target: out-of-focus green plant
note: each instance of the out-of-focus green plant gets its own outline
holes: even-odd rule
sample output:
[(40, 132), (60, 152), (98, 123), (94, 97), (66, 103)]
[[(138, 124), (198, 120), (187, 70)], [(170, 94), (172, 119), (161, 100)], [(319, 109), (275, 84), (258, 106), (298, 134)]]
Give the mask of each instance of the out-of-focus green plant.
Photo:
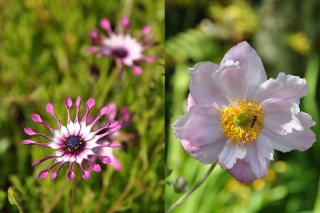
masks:
[[(40, 213), (47, 212), (66, 212), (69, 207), (72, 182), (67, 179), (67, 166), (63, 167), (55, 180), (50, 182), (49, 177), (39, 180), (37, 175), (51, 164), (53, 160), (31, 167), (32, 162), (52, 154), (53, 150), (23, 145), (21, 141), (30, 137), (24, 133), (23, 128), (29, 127), (46, 134), (50, 132), (45, 128), (33, 122), (30, 116), (34, 113), (40, 114), (44, 121), (56, 128), (55, 120), (46, 112), (45, 104), (49, 102), (53, 104), (56, 112), (62, 123), (66, 124), (67, 115), (63, 99), (70, 96), (74, 101), (79, 94), (84, 101), (91, 97), (96, 98), (96, 107), (89, 113), (94, 116), (98, 114), (99, 109), (111, 102), (116, 103), (119, 117), (121, 107), (127, 106), (130, 112), (135, 113), (132, 123), (122, 130), (124, 138), (115, 138), (122, 141), (122, 147), (115, 149), (114, 153), (122, 164), (122, 170), (117, 172), (110, 165), (102, 166), (102, 172), (97, 173), (93, 172), (88, 180), (77, 178), (77, 192), (73, 212), (113, 212), (117, 211), (130, 212), (158, 212), (163, 210), (164, 196), (164, 130), (164, 74), (163, 61), (164, 7), (163, 1), (123, 0), (106, 2), (102, 0), (68, 1), (24, 0), (26, 1), (0, 1), (0, 7), (7, 9), (0, 11), (0, 36), (1, 40), (0, 57), (0, 157), (1, 168), (0, 189), (6, 189), (11, 185), (20, 189), (26, 198), (28, 205), (24, 206), (26, 212)], [(128, 16), (132, 24), (132, 33), (136, 35), (144, 25), (149, 25), (159, 45), (147, 51), (148, 54), (157, 56), (157, 62), (150, 64), (140, 64), (145, 72), (140, 76), (135, 76), (130, 69), (125, 68), (121, 79), (118, 78), (116, 67), (112, 59), (104, 58), (98, 59), (86, 52), (86, 48), (91, 46), (88, 32), (99, 26), (99, 20), (107, 17), (116, 28), (122, 15)], [(17, 212), (17, 208), (11, 205), (0, 196), (0, 212)], [(33, 141), (47, 142), (44, 138), (34, 136)], [(75, 177), (82, 177), (79, 168)], [(95, 72), (90, 72), (93, 65), (97, 66)], [(80, 114), (84, 113), (86, 107), (81, 107)], [(71, 114), (76, 113), (73, 108)]]
[(297, 32), (295, 33), (289, 34), (287, 40), (288, 38), (288, 42), (291, 48), (300, 53), (303, 55), (308, 56), (311, 52), (311, 43), (307, 36), (304, 32)]
[(251, 36), (256, 32), (258, 25), (258, 19), (257, 14), (249, 4), (245, 1), (234, 1), (233, 3), (228, 5), (224, 7), (219, 2), (214, 2), (209, 8), (209, 17), (211, 17), (216, 25), (217, 25), (221, 28), (225, 28), (229, 31), (230, 39), (235, 42), (239, 42), (244, 40)]

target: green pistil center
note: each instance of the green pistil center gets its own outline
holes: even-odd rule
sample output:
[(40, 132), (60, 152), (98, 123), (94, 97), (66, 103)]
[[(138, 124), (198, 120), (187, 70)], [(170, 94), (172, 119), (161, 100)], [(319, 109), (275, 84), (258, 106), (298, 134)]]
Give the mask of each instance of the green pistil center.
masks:
[(248, 124), (250, 121), (251, 123), (251, 118), (249, 114), (246, 112), (242, 112), (240, 115), (236, 116), (234, 116), (233, 120), (235, 121), (233, 122), (239, 126), (244, 126)]

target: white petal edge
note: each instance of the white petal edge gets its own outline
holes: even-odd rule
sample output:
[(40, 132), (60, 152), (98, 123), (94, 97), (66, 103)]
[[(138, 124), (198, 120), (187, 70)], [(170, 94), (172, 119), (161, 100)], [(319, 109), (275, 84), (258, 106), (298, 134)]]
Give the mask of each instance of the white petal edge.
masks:
[(224, 136), (222, 136), (217, 140), (213, 143), (207, 145), (201, 146), (193, 146), (190, 142), (185, 140), (181, 140), (181, 142), (185, 150), (192, 156), (204, 164), (209, 164), (216, 163), (219, 159), (218, 160), (218, 155), (223, 149), (228, 139)]
[(226, 144), (221, 152), (218, 156), (220, 162), (219, 163), (220, 166), (225, 169), (231, 169), (236, 162), (237, 159), (242, 159), (246, 156), (247, 152), (247, 147), (242, 145), (238, 146), (237, 143), (232, 143), (228, 140)]
[(273, 145), (274, 149), (278, 150), (282, 152), (288, 152), (295, 149), (300, 151), (304, 151), (310, 148), (316, 140), (316, 136), (313, 131), (310, 130), (300, 131), (293, 129), (292, 133), (291, 133), (284, 135), (279, 135), (267, 130), (268, 129), (263, 129), (260, 134), (264, 134), (264, 135), (269, 138)]
[(195, 105), (190, 108), (191, 109), (178, 119), (172, 126), (174, 130), (174, 136), (179, 139), (188, 141), (195, 146), (201, 146), (206, 145), (212, 143), (221, 137), (223, 133), (220, 124), (220, 119), (221, 115), (217, 106), (211, 105)]
[(228, 103), (227, 99), (221, 94), (214, 81), (215, 75), (214, 73), (219, 69), (219, 66), (211, 62), (201, 62), (196, 64), (193, 68), (188, 68), (188, 70), (190, 77), (190, 84), (189, 82), (190, 93), (195, 101), (199, 104), (204, 105), (208, 105), (213, 103), (214, 101), (217, 105), (221, 106), (224, 105)]
[[(252, 99), (257, 89), (261, 84), (267, 80), (266, 72), (265, 71), (261, 59), (255, 50), (245, 41), (239, 43), (235, 46), (230, 49), (225, 55), (220, 64), (224, 64), (228, 60), (235, 62), (233, 63), (239, 62), (239, 68), (242, 70), (243, 78), (240, 78), (245, 82), (243, 82), (246, 86), (246, 97)], [(230, 85), (233, 86), (235, 85)]]
[(300, 102), (300, 98), (306, 95), (308, 91), (308, 87), (306, 84), (306, 80), (301, 78), (297, 76), (287, 75), (284, 73), (279, 73), (277, 79), (269, 79), (260, 85), (256, 92), (254, 97), (253, 100), (254, 102), (259, 104), (268, 99), (277, 99), (286, 100), (293, 103), (299, 104)]

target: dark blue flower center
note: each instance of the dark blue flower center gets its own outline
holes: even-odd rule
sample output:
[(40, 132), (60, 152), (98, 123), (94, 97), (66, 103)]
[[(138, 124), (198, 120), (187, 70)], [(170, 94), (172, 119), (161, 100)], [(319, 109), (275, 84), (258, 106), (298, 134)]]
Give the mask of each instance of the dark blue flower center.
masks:
[(125, 58), (128, 54), (127, 50), (126, 50), (123, 48), (116, 48), (111, 51), (113, 55), (114, 55), (120, 58)]
[(84, 141), (81, 137), (77, 136), (69, 136), (65, 141), (63, 146), (66, 152), (70, 154), (78, 154), (82, 152), (85, 146), (86, 145)]

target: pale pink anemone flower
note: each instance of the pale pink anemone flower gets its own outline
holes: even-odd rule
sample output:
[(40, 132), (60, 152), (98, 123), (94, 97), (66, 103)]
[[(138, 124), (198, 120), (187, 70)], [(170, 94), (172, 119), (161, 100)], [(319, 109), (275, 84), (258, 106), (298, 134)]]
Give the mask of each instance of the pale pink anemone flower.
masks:
[[(116, 62), (118, 69), (121, 75), (123, 68), (123, 64), (128, 66), (132, 68), (133, 72), (137, 75), (141, 75), (143, 71), (141, 67), (134, 64), (133, 62), (138, 61), (143, 61), (149, 63), (154, 62), (156, 58), (153, 56), (149, 56), (141, 54), (146, 50), (155, 45), (153, 41), (154, 35), (150, 33), (150, 26), (144, 26), (141, 32), (137, 37), (133, 37), (130, 35), (131, 31), (131, 25), (128, 17), (122, 17), (121, 21), (121, 25), (117, 34), (113, 32), (111, 26), (110, 21), (106, 19), (102, 19), (100, 22), (100, 27), (107, 31), (109, 37), (106, 37), (102, 34), (96, 29), (93, 31), (89, 32), (91, 39), (92, 46), (87, 49), (88, 52), (93, 53), (98, 53), (97, 57), (101, 57), (106, 56), (114, 58)], [(124, 34), (124, 27), (127, 30)], [(140, 38), (143, 41), (139, 41)]]
[(118, 131), (121, 127), (117, 121), (111, 120), (101, 128), (92, 132), (92, 128), (102, 116), (108, 112), (109, 108), (108, 106), (102, 108), (99, 113), (96, 119), (95, 119), (89, 124), (87, 124), (87, 118), (91, 109), (95, 104), (95, 99), (91, 98), (86, 102), (86, 112), (80, 122), (78, 117), (80, 109), (81, 98), (79, 96), (76, 101), (76, 116), (74, 122), (71, 121), (70, 112), (72, 101), (68, 96), (65, 100), (65, 104), (67, 109), (68, 117), (67, 125), (65, 127), (57, 117), (54, 111), (54, 107), (51, 103), (47, 103), (46, 109), (55, 119), (58, 125), (58, 129), (55, 129), (50, 126), (41, 119), (40, 115), (34, 113), (31, 117), (34, 122), (41, 124), (51, 131), (54, 136), (50, 136), (37, 132), (30, 128), (25, 128), (24, 131), (29, 135), (38, 135), (48, 139), (51, 142), (43, 143), (35, 142), (29, 139), (21, 141), (24, 144), (42, 146), (58, 150), (53, 154), (32, 163), (32, 167), (42, 162), (52, 158), (56, 158), (53, 164), (48, 168), (40, 172), (38, 177), (41, 179), (46, 177), (51, 169), (58, 164), (60, 164), (58, 168), (51, 175), (51, 180), (55, 179), (62, 166), (69, 162), (69, 168), (68, 177), (71, 181), (76, 177), (72, 169), (74, 163), (78, 164), (82, 170), (82, 178), (87, 179), (90, 177), (90, 172), (85, 170), (82, 164), (83, 160), (87, 161), (95, 172), (100, 172), (101, 168), (99, 164), (94, 163), (92, 159), (88, 156), (98, 157), (104, 164), (109, 164), (111, 161), (110, 156), (102, 156), (92, 151), (96, 148), (105, 147), (113, 148), (121, 146), (121, 144), (116, 142), (110, 142), (102, 144), (98, 144), (97, 141), (106, 136), (114, 132)]
[(254, 49), (246, 42), (242, 42), (229, 50), (222, 60), (220, 66), (210, 62), (201, 62), (188, 69), (190, 76), (190, 92), (187, 102), (187, 112), (172, 125), (175, 137), (181, 140), (183, 147), (189, 154), (205, 164), (212, 164), (218, 162), (221, 167), (228, 170), (231, 175), (241, 182), (251, 182), (267, 175), (267, 168), (274, 155), (274, 149), (285, 152), (295, 149), (303, 151), (311, 147), (316, 140), (315, 134), (309, 128), (316, 124), (308, 113), (300, 112), (299, 105), (300, 99), (307, 94), (308, 90), (305, 79), (295, 76), (280, 73), (277, 78), (268, 80), (261, 60)]
[[(109, 147), (100, 147), (94, 149), (95, 153), (96, 153), (103, 156), (109, 156), (111, 160), (110, 164), (115, 170), (119, 171), (122, 169), (122, 165), (119, 159), (115, 156), (113, 152), (113, 148)], [(106, 106), (110, 109), (109, 110), (107, 114), (105, 114), (105, 119), (101, 121), (103, 122), (97, 123), (96, 128), (98, 128), (105, 125), (111, 121), (114, 120), (117, 114), (117, 108), (116, 104), (112, 102)], [(131, 123), (134, 113), (129, 112), (129, 109), (126, 107), (122, 107), (120, 111), (120, 115), (118, 120), (119, 124), (123, 128), (127, 126)], [(97, 143), (100, 144), (109, 143), (114, 140), (118, 138), (120, 138), (121, 132), (117, 131), (110, 134), (105, 137), (98, 140)], [(92, 116), (88, 116), (87, 119), (88, 122), (95, 120)], [(89, 163), (87, 171), (88, 170), (92, 169), (91, 165)], [(100, 133), (104, 133), (103, 129)]]

